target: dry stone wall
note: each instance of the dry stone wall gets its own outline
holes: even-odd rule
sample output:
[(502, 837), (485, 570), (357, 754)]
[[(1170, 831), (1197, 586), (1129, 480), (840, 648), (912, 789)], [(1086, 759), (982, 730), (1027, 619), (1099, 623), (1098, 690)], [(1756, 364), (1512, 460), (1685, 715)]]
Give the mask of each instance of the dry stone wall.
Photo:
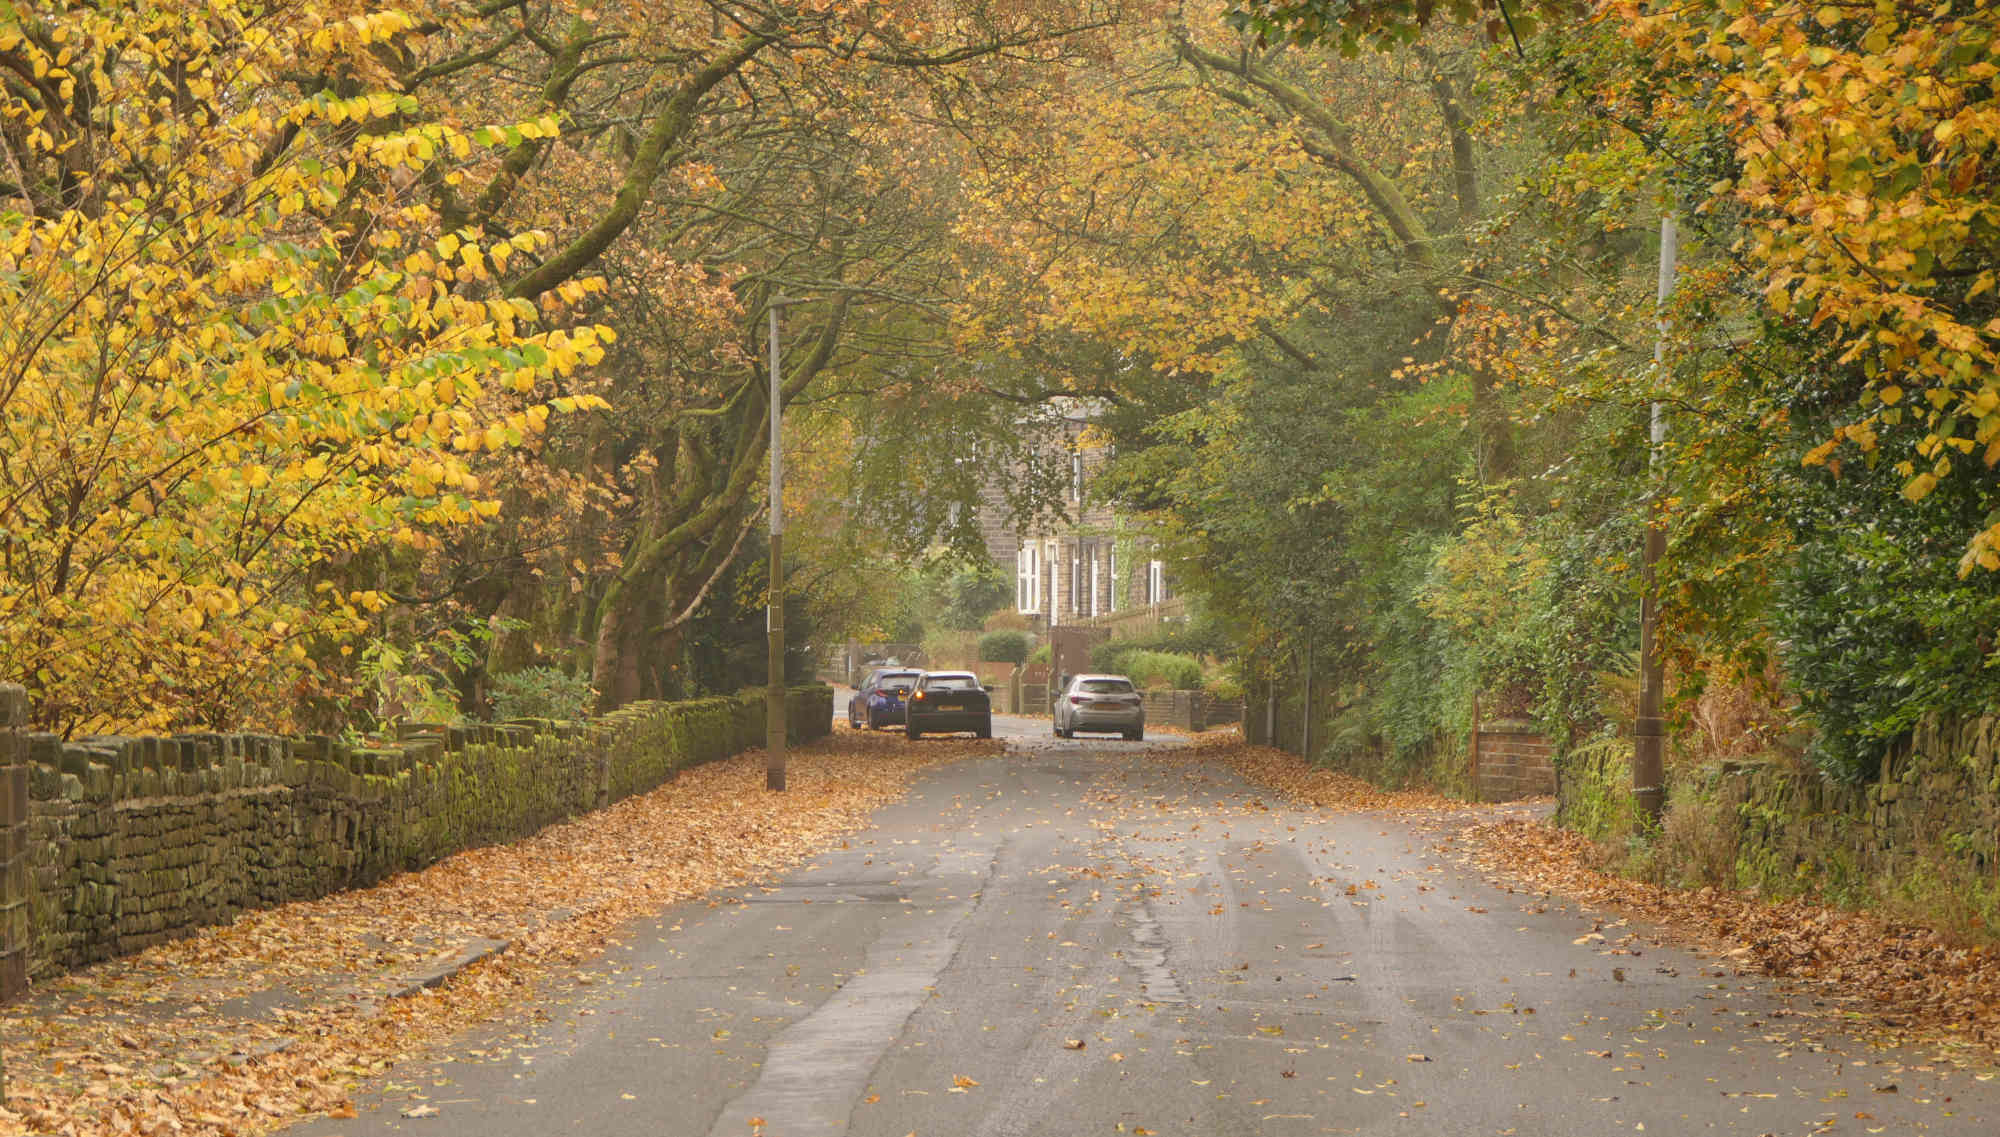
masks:
[[(1662, 880), (1749, 888), (1773, 897), (1809, 896), (1843, 905), (1871, 908), (1982, 938), (2000, 937), (2000, 717), (1925, 721), (1907, 740), (1886, 753), (1875, 778), (1861, 785), (1830, 781), (1814, 768), (1789, 757), (1739, 759), (1700, 765), (1669, 765), (1666, 820), (1652, 843), (1648, 869)], [(1573, 751), (1564, 758), (1557, 820), (1595, 840), (1622, 842), (1639, 826), (1631, 802), (1630, 739)]]
[[(0, 880), (0, 931), (19, 932), (20, 941), (0, 941), (0, 976), (17, 950), (20, 970), (39, 977), (136, 950), (255, 909), (371, 883), (395, 872), (420, 868), (459, 850), (524, 837), (549, 824), (661, 785), (683, 768), (763, 744), (766, 706), (761, 693), (672, 703), (639, 703), (582, 723), (537, 722), (414, 729), (392, 746), (356, 746), (331, 737), (296, 738), (251, 733), (64, 740), (0, 727), (0, 837), (4, 837), (9, 754), (24, 754), (25, 815), (10, 848), (25, 851)], [(789, 692), (788, 738), (803, 741), (826, 735), (831, 725), (831, 691), (817, 685)], [(10, 708), (20, 689), (0, 689), (0, 712)]]
[(1933, 889), (1991, 901), (2000, 890), (2000, 717), (1921, 723), (1906, 746), (1886, 755), (1876, 781), (1859, 787), (1836, 783), (1788, 762), (1736, 762), (1723, 766), (1713, 793), (1734, 812), (1740, 826), (1735, 836), (1739, 877), (1777, 892), (1826, 891), (1859, 899), (1865, 894)]
[(27, 895), (29, 876), (28, 836), (29, 786), (25, 742), (18, 729), (27, 719), (27, 703), (24, 689), (14, 685), (0, 685), (0, 1002), (26, 990), (29, 931)]

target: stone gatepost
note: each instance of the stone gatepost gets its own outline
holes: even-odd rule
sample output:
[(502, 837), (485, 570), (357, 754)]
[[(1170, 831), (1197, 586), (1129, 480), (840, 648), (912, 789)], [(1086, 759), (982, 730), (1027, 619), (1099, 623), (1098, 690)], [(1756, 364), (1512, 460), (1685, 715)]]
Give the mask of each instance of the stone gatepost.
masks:
[[(17, 685), (0, 685), (0, 1003), (24, 993), (27, 979), (28, 916), (27, 885), (28, 881), (27, 822), (29, 803), (25, 740), (20, 729), (26, 724), (28, 706), (25, 691)], [(5, 1100), (4, 1061), (0, 1061), (0, 1102)]]

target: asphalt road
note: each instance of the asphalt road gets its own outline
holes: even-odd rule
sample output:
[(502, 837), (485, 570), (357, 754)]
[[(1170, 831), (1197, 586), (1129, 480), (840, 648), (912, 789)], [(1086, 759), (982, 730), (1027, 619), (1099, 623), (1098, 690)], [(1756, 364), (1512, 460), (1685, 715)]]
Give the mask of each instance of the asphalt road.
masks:
[(630, 928), (619, 946), (504, 1024), (467, 1035), (436, 1061), (403, 1065), (359, 1097), (359, 1119), (303, 1125), (293, 1134), (640, 1135), (743, 1137), (1070, 1137), (1076, 1135), (1915, 1133), (1989, 1136), (2000, 1131), (2000, 1081), (1842, 1038), (1824, 1008), (1686, 951), (1654, 946), (1608, 916), (1497, 888), (1431, 851), (1427, 834), (1387, 815), (1308, 816), (1277, 806), (1229, 773), (1159, 749), (1109, 740), (1056, 743), (1043, 723), (1004, 720), (1010, 754), (938, 769), (861, 833), (786, 878), (710, 902), (680, 904)]

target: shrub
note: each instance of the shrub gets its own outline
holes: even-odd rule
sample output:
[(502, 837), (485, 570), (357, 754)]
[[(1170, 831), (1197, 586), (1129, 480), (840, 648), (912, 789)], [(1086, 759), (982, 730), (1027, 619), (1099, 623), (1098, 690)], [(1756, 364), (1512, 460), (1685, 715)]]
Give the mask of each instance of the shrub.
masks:
[(1975, 715), (1995, 708), (1995, 663), (1988, 630), (2000, 623), (2000, 593), (1990, 572), (1960, 580), (1942, 539), (1913, 525), (1862, 530), (1835, 520), (1807, 538), (1781, 575), (1774, 624), (1788, 650), (1783, 660), (1805, 716), (1818, 729), (1810, 753), (1824, 772), (1851, 783), (1866, 781), (1880, 769), (1881, 756), (1929, 714)]
[[(926, 635), (921, 646), (923, 661), (921, 665), (933, 669), (969, 669), (976, 660), (978, 640), (974, 632), (948, 629), (935, 629)], [(914, 662), (905, 656), (903, 662), (907, 664)]]
[(1003, 630), (988, 633), (980, 638), (978, 644), (978, 656), (981, 661), (1020, 664), (1027, 660), (1031, 646), (1030, 638), (1026, 632)]
[(1028, 616), (1010, 608), (1004, 608), (990, 614), (984, 620), (982, 626), (987, 631), (1025, 631), (1032, 625)]
[(1040, 643), (1028, 656), (1027, 663), (1047, 665), (1052, 662), (1052, 653), (1051, 646), (1047, 643)]
[(971, 568), (963, 568), (941, 579), (936, 579), (929, 590), (937, 605), (939, 623), (948, 628), (973, 632), (985, 627), (990, 616), (1009, 610), (1014, 593), (1013, 575), (988, 562)]
[(1181, 690), (1200, 689), (1203, 679), (1203, 671), (1200, 662), (1192, 657), (1161, 652), (1137, 651), (1128, 653), (1123, 657), (1124, 667), (1120, 673), (1126, 674), (1143, 687)]
[(1110, 674), (1127, 674), (1127, 660), (1132, 654), (1147, 649), (1139, 640), (1108, 640), (1093, 646), (1090, 655), (1090, 664), (1093, 671)]
[(586, 717), (595, 702), (597, 694), (586, 677), (569, 675), (553, 667), (535, 667), (493, 676), (491, 698), (496, 719), (503, 720), (538, 718), (566, 720)]
[(1092, 670), (1110, 673), (1127, 673), (1125, 660), (1131, 653), (1143, 651), (1195, 657), (1202, 656), (1223, 656), (1228, 653), (1226, 642), (1213, 626), (1205, 623), (1164, 628), (1149, 636), (1106, 640), (1094, 646), (1091, 653)]

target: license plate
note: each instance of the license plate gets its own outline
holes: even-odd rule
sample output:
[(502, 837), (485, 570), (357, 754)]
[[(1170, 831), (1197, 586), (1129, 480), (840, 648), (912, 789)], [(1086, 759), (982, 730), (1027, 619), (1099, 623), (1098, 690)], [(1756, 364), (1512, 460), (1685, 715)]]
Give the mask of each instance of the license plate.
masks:
[(937, 705), (937, 709), (942, 710), (954, 710), (961, 709), (965, 704), (958, 702), (940, 701)]
[(1092, 709), (1101, 710), (1119, 710), (1124, 709), (1124, 704), (1117, 702), (1097, 702), (1092, 705)]

